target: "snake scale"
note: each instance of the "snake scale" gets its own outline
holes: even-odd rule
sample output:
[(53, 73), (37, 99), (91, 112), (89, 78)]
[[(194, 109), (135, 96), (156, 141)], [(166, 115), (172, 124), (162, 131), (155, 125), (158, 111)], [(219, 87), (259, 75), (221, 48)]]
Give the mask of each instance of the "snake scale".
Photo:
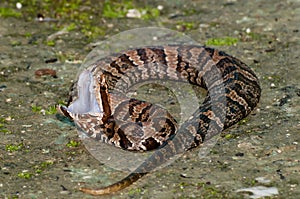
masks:
[[(133, 172), (123, 179), (107, 187), (94, 189), (86, 188), (80, 188), (81, 191), (94, 195), (108, 194), (125, 188), (143, 176), (169, 160), (175, 155), (195, 147), (246, 117), (256, 106), (259, 101), (261, 91), (257, 77), (249, 67), (238, 59), (223, 52), (209, 47), (190, 45), (168, 45), (166, 46), (144, 47), (136, 49), (132, 49), (100, 59), (83, 71), (70, 91), (70, 98), (68, 106), (59, 106), (59, 110), (66, 116), (72, 119), (78, 128), (82, 130), (87, 136), (130, 151), (141, 151), (156, 150), (153, 154), (148, 158)], [(185, 82), (198, 86), (207, 90), (207, 94), (203, 102), (188, 120), (179, 126), (174, 118), (161, 107), (142, 100), (126, 97), (125, 94), (137, 84), (158, 79)]]

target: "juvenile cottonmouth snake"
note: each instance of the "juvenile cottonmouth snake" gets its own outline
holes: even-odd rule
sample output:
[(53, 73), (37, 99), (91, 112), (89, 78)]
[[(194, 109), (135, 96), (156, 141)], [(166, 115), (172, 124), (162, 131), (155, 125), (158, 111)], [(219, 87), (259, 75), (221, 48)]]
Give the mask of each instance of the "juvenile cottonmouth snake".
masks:
[[(100, 59), (82, 72), (76, 84), (72, 87), (68, 107), (59, 106), (60, 111), (66, 116), (72, 119), (78, 127), (88, 136), (126, 150), (137, 151), (157, 150), (133, 172), (125, 178), (107, 187), (96, 189), (80, 188), (81, 191), (94, 195), (100, 195), (115, 192), (128, 186), (146, 174), (167, 161), (175, 155), (197, 146), (244, 118), (254, 109), (259, 101), (261, 91), (257, 77), (249, 67), (239, 60), (223, 52), (208, 47), (189, 45), (178, 46), (146, 47), (127, 51)], [(189, 119), (179, 126), (173, 117), (161, 107), (139, 100), (126, 97), (125, 93), (138, 83), (159, 79), (186, 82), (207, 89), (207, 95), (204, 101)]]

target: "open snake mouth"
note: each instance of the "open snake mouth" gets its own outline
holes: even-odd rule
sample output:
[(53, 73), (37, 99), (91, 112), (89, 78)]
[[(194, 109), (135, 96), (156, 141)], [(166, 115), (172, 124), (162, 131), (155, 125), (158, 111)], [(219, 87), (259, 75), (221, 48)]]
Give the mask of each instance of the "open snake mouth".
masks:
[[(96, 90), (100, 89), (100, 88), (95, 81), (91, 72), (87, 70), (84, 70), (80, 75), (77, 84), (78, 95), (75, 101), (71, 102), (69, 106), (67, 107), (63, 106), (59, 106), (60, 111), (66, 116), (74, 120), (76, 120), (76, 116), (81, 115), (86, 115), (103, 116), (103, 108), (101, 98), (100, 96), (95, 96), (97, 95), (95, 91)], [(97, 100), (98, 98), (99, 102)], [(99, 89), (94, 89), (97, 88)], [(100, 94), (99, 92), (98, 95)]]

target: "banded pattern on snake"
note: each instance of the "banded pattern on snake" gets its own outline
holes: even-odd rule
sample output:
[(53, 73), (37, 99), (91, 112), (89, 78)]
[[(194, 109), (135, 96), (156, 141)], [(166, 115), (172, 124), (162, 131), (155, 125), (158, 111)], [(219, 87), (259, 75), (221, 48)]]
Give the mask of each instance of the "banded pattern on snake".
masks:
[[(88, 136), (126, 150), (139, 151), (157, 150), (132, 173), (122, 180), (107, 187), (96, 189), (80, 188), (81, 191), (94, 195), (108, 194), (125, 188), (146, 174), (167, 161), (175, 155), (197, 146), (246, 117), (256, 106), (259, 101), (261, 91), (257, 77), (249, 67), (238, 59), (223, 52), (208, 47), (189, 45), (172, 45), (166, 46), (146, 47), (127, 51), (100, 59), (82, 72), (76, 84), (72, 87), (68, 107), (59, 106), (60, 111), (66, 116), (72, 119), (79, 128)], [(140, 83), (158, 79), (187, 82), (208, 90), (206, 97), (201, 105), (189, 119), (179, 126), (174, 118), (164, 109), (148, 102), (126, 97), (125, 93)]]

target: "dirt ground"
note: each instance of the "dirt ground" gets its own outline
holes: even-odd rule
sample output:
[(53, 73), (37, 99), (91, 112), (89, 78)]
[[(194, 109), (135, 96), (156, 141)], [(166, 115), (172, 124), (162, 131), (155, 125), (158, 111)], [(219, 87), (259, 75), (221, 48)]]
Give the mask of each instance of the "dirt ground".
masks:
[[(246, 119), (226, 131), (227, 136), (222, 136), (207, 156), (201, 159), (198, 156), (199, 149), (189, 151), (168, 166), (149, 174), (133, 185), (115, 194), (102, 198), (258, 198), (264, 195), (268, 198), (298, 198), (300, 194), (300, 155), (299, 151), (300, 133), (300, 74), (299, 70), (300, 42), (300, 0), (259, 0), (255, 1), (235, 0), (197, 0), (188, 2), (176, 0), (147, 2), (147, 6), (158, 7), (161, 13), (150, 19), (123, 17), (119, 18), (97, 17), (91, 18), (106, 32), (94, 39), (78, 29), (60, 31), (74, 21), (66, 19), (62, 22), (58, 15), (52, 18), (59, 21), (45, 20), (41, 23), (35, 19), (36, 15), (23, 13), (21, 17), (0, 15), (0, 198), (94, 198), (77, 190), (80, 186), (99, 187), (110, 184), (124, 177), (128, 173), (115, 170), (95, 159), (88, 151), (80, 140), (73, 124), (55, 112), (54, 106), (66, 101), (69, 87), (75, 79), (81, 64), (85, 57), (92, 49), (92, 45), (125, 30), (150, 26), (163, 27), (182, 32), (201, 44), (209, 44), (212, 38), (238, 38), (236, 43), (227, 45), (211, 44), (215, 47), (239, 58), (252, 67), (259, 78), (262, 89), (261, 100), (256, 110)], [(101, 11), (102, 5), (92, 4), (89, 6), (79, 6), (80, 16), (93, 15), (89, 8)], [(55, 69), (57, 77), (49, 76), (37, 77), (35, 71), (42, 68)], [(0, 3), (0, 8), (10, 8), (13, 3)], [(139, 0), (132, 5), (143, 6)], [(262, 188), (261, 192), (254, 193), (257, 187)], [(271, 195), (266, 193), (271, 190)]]

